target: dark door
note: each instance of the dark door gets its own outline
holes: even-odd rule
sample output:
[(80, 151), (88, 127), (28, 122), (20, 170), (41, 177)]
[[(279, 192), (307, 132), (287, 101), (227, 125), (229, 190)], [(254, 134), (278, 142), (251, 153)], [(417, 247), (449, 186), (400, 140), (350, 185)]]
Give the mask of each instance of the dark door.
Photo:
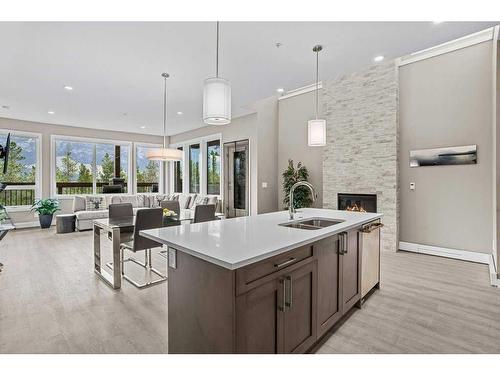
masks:
[(360, 275), (361, 265), (361, 257), (359, 245), (358, 232), (357, 230), (350, 230), (339, 235), (339, 245), (341, 250), (342, 264), (342, 299), (343, 305), (342, 309), (343, 313), (347, 312), (355, 303), (359, 301), (361, 293), (361, 279)]
[(313, 249), (316, 259), (318, 259), (317, 271), (318, 289), (317, 312), (317, 332), (319, 338), (340, 319), (342, 314), (342, 304), (340, 298), (340, 267), (341, 261), (339, 251), (339, 240), (338, 236), (332, 236), (319, 241), (315, 243)]
[(278, 278), (251, 290), (246, 293), (236, 297), (236, 339), (237, 353), (282, 353), (283, 341), (283, 332), (284, 288), (285, 284), (283, 278)]
[(225, 157), (224, 162), (224, 204), (226, 217), (232, 217), (247, 216), (249, 212), (249, 140), (243, 140), (241, 141), (224, 143), (224, 153)]
[(316, 266), (317, 262), (313, 261), (291, 272), (285, 276), (285, 310), (283, 323), (284, 343), (284, 353), (303, 353), (316, 342)]

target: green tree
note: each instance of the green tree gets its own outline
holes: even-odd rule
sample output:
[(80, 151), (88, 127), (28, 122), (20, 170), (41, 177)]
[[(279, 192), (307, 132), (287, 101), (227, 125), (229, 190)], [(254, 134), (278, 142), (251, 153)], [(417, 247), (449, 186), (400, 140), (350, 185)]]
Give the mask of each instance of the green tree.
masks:
[(60, 182), (68, 182), (72, 180), (78, 171), (78, 163), (72, 159), (71, 145), (67, 144), (66, 152), (65, 153), (61, 160), (61, 167), (57, 166), (56, 171), (56, 180)]
[[(3, 176), (2, 180), (6, 182), (32, 182), (30, 180), (26, 180), (25, 177), (27, 177), (25, 171), (25, 167), (23, 162), (25, 158), (22, 154), (22, 147), (18, 145), (13, 141), (10, 142), (10, 148), (7, 173)], [(34, 178), (32, 181), (35, 181)]]
[(81, 182), (92, 182), (93, 180), (93, 178), (90, 169), (86, 167), (83, 163), (81, 163), (79, 169), (78, 181)]
[(154, 161), (150, 160), (146, 166), (146, 167), (143, 173), (143, 177), (144, 181), (142, 182), (158, 182), (159, 178), (159, 162)]
[(114, 177), (114, 160), (110, 156), (108, 153), (105, 153), (103, 158), (101, 162), (101, 167), (102, 169), (100, 173), (100, 178), (99, 176), (100, 181), (107, 182), (112, 178)]

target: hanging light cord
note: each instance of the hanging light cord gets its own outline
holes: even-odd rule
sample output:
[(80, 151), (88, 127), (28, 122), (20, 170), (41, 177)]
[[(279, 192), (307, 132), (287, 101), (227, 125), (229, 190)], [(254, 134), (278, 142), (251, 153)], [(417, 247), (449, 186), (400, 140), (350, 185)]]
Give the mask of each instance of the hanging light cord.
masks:
[(167, 85), (166, 80), (167, 82), (167, 77), (164, 77), (164, 97), (163, 116), (164, 127), (163, 142), (163, 147), (165, 150), (166, 146), (166, 137), (167, 131), (166, 116), (167, 96)]
[(218, 70), (219, 55), (219, 21), (217, 21), (216, 26), (216, 31), (217, 35), (216, 42), (216, 76), (218, 79), (218, 75), (219, 69)]
[(319, 82), (319, 50), (317, 50), (316, 53), (316, 119), (318, 119), (318, 100)]

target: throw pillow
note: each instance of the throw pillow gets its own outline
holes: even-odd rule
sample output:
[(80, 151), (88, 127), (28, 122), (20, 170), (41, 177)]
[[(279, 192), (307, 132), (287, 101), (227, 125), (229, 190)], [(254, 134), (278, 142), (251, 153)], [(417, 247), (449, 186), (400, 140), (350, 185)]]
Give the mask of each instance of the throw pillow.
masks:
[(106, 209), (105, 205), (105, 201), (103, 197), (99, 196), (86, 196), (85, 200), (86, 210), (87, 211), (91, 211), (104, 210)]

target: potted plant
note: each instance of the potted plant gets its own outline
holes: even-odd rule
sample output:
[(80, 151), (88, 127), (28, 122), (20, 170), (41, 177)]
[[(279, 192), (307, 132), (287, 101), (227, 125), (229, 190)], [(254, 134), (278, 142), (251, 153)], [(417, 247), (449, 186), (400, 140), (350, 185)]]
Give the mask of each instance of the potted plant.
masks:
[(50, 228), (52, 221), (54, 213), (59, 210), (59, 202), (55, 199), (41, 199), (32, 204), (31, 211), (37, 212), (39, 216), (40, 227), (43, 229)]
[[(283, 181), (282, 184), (284, 196), (283, 203), (285, 205), (285, 209), (288, 209), (290, 203), (289, 200), (289, 195), (291, 187), (297, 182), (302, 181), (307, 181), (309, 176), (307, 168), (303, 166), (301, 162), (298, 162), (296, 168), (294, 165), (293, 160), (289, 159), (287, 168), (282, 174)], [(309, 207), (312, 203), (312, 199), (310, 191), (307, 187), (303, 186), (299, 186), (294, 193), (294, 208), (298, 208)]]

